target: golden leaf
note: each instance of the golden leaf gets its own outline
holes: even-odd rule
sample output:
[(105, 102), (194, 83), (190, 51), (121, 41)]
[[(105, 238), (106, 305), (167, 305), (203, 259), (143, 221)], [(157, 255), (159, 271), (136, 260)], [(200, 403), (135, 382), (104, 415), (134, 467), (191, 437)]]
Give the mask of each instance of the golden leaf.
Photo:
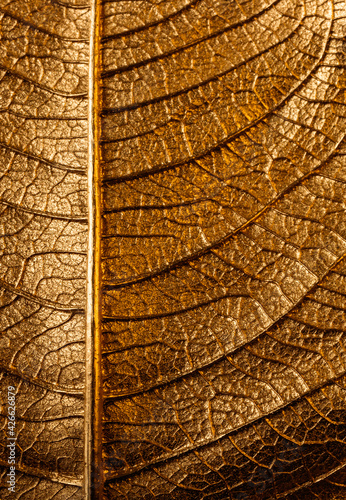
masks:
[[(90, 9), (77, 0), (2, 0), (0, 34), (1, 109), (0, 148), (2, 226), (0, 268), (3, 332), (0, 338), (3, 396), (9, 385), (16, 387), (17, 451), (16, 499), (178, 500), (303, 499), (337, 500), (345, 498), (346, 349), (345, 328), (346, 263), (345, 162), (345, 1), (329, 0), (189, 0), (93, 1)], [(3, 405), (2, 476), (6, 482), (8, 417)]]

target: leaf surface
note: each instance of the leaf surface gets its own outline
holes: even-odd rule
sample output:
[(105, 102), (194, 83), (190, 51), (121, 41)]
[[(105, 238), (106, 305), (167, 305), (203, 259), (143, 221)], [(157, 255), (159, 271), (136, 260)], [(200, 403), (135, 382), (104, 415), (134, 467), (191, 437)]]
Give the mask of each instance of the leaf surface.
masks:
[[(3, 0), (0, 9), (1, 52), (0, 57), (0, 206), (1, 218), (0, 241), (1, 338), (0, 342), (1, 426), (0, 455), (1, 477), (1, 498), (75, 500), (82, 498), (83, 466), (84, 379), (85, 365), (85, 323), (84, 319), (87, 221), (86, 200), (87, 128), (87, 86), (89, 47), (89, 13), (86, 7), (76, 9), (76, 3), (44, 2), (40, 0)], [(7, 386), (14, 386), (16, 394), (16, 482), (15, 493), (8, 491), (8, 425)]]
[(105, 0), (92, 2), (91, 8), (82, 0), (3, 0), (0, 6), (0, 308), (0, 391), (6, 396), (8, 386), (16, 387), (16, 493), (10, 497), (6, 485), (8, 469), (8, 409), (3, 395), (0, 414), (0, 451), (1, 497), (22, 500), (57, 500), (89, 498), (109, 500), (344, 499), (346, 494), (346, 342), (345, 331), (346, 263), (346, 145), (345, 0)]
[[(141, 2), (141, 24), (137, 18), (138, 6), (120, 1), (115, 14), (113, 2), (103, 2), (101, 152), (103, 187), (102, 246), (103, 458), (105, 499), (201, 499), (344, 498), (345, 430), (345, 313), (345, 140), (344, 2), (318, 0), (231, 2), (200, 0), (172, 13), (169, 2)], [(128, 24), (122, 28), (122, 8), (128, 7)]]

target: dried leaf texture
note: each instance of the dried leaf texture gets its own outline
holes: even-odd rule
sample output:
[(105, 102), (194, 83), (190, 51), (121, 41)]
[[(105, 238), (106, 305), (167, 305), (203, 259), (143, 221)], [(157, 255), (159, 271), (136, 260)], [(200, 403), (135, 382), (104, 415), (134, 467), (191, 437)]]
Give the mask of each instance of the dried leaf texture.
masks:
[[(76, 0), (1, 0), (0, 12), (0, 208), (1, 214), (0, 237), (1, 254), (0, 258), (1, 324), (0, 350), (1, 368), (0, 382), (2, 399), (0, 452), (1, 478), (0, 497), (25, 500), (82, 499), (84, 382), (84, 325), (86, 234), (87, 94), (89, 43), (89, 8)], [(7, 436), (7, 389), (8, 385), (16, 387), (16, 493), (10, 493), (7, 488), (8, 459)]]
[(114, 2), (103, 1), (101, 154), (103, 187), (102, 272), (103, 287), (102, 328), (104, 413), (103, 434), (104, 499), (155, 499), (271, 499), (275, 498), (335, 500), (345, 498), (346, 341), (345, 334), (346, 233), (345, 52), (345, 0), (223, 0)]

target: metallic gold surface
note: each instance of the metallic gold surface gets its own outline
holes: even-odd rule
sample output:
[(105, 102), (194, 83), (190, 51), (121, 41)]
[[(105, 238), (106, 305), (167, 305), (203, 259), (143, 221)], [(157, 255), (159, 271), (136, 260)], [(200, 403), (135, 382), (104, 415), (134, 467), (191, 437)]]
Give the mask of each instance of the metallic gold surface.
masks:
[[(89, 9), (71, 1), (63, 3), (42, 0), (1, 0), (0, 5), (0, 250), (0, 294), (1, 298), (0, 321), (0, 385), (1, 419), (0, 462), (1, 468), (0, 499), (82, 500), (83, 465), (84, 377), (85, 367), (85, 320), (84, 316), (85, 292), (87, 217), (86, 197), (88, 73), (89, 43)], [(7, 386), (16, 387), (16, 484), (14, 493), (8, 491)]]
[(103, 2), (101, 151), (103, 184), (102, 276), (103, 282), (103, 381), (104, 401), (103, 450), (106, 476), (103, 499), (130, 500), (148, 499), (346, 499), (344, 467), (346, 458), (345, 327), (345, 141), (345, 2), (324, 0), (231, 1), (147, 2)]
[(100, 134), (100, 113), (99, 115), (101, 56), (100, 45), (101, 5), (99, 0), (92, 2), (91, 11), (91, 26), (89, 72), (89, 96), (88, 117), (89, 121), (88, 180), (88, 260), (86, 310), (86, 364), (85, 419), (85, 426), (84, 455), (85, 459), (83, 492), (86, 498), (102, 498), (104, 478), (102, 455), (102, 403), (103, 399), (102, 380), (102, 349), (100, 321), (101, 307), (101, 289), (102, 285), (100, 277), (101, 264), (101, 197), (100, 158), (99, 138)]
[(345, 335), (346, 259), (346, 143), (345, 0), (92, 0), (91, 8), (82, 0), (0, 0), (0, 313), (1, 395), (5, 395), (9, 384), (16, 387), (17, 436), (16, 493), (7, 493), (6, 407), (1, 399), (0, 498), (22, 500), (248, 500), (346, 500), (346, 339)]

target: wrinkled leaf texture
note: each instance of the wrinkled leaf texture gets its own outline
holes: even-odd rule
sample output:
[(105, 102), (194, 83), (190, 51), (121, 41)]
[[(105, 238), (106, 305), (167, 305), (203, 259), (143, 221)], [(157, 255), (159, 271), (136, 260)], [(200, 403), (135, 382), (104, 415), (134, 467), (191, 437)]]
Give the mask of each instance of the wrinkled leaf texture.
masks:
[[(345, 327), (346, 285), (346, 144), (345, 139), (346, 101), (346, 2), (342, 0), (104, 0), (101, 10), (100, 132), (102, 235), (102, 464), (105, 485), (97, 497), (107, 500), (301, 499), (340, 500), (346, 498), (346, 349)], [(90, 10), (78, 0), (1, 0), (1, 76), (0, 137), (1, 199), (1, 341), (2, 395), (9, 384), (17, 386), (18, 450), (17, 499), (83, 499), (83, 421), (86, 243), (87, 94)], [(1, 477), (6, 477), (6, 415), (2, 408)]]
[[(82, 499), (83, 464), (85, 301), (87, 210), (86, 204), (87, 128), (87, 103), (89, 44), (89, 10), (70, 0), (66, 5), (58, 1), (40, 0), (0, 0), (0, 223), (0, 278), (1, 308), (0, 312), (1, 422), (0, 456), (1, 474), (0, 499), (51, 500)], [(8, 492), (7, 406), (7, 386), (16, 386), (16, 493)]]

